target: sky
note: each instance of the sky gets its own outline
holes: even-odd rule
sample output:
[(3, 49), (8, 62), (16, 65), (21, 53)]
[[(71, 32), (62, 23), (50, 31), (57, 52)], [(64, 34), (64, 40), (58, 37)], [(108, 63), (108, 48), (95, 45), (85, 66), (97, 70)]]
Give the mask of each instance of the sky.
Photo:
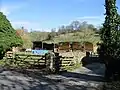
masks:
[[(59, 28), (59, 26), (65, 25), (69, 25), (72, 21), (77, 20), (81, 22), (86, 21), (91, 24), (95, 25), (96, 27), (102, 25), (102, 24), (104, 21), (104, 15), (105, 11), (104, 6), (104, 0), (0, 0), (0, 11), (2, 11), (7, 17), (11, 23), (14, 28), (19, 28), (23, 26), (24, 28), (29, 30), (44, 31), (49, 31), (53, 28)], [(118, 13), (119, 11), (120, 13), (120, 0), (117, 0)]]

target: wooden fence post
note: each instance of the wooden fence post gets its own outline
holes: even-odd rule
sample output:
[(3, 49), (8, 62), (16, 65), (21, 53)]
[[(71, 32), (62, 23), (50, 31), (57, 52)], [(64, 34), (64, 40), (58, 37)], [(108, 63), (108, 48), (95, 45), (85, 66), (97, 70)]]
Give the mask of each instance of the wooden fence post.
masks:
[(55, 63), (54, 59), (55, 57), (54, 53), (51, 53), (50, 56), (50, 69), (53, 73), (55, 68), (54, 67), (54, 61)]
[(46, 69), (49, 70), (51, 71), (49, 72), (54, 72), (54, 53), (50, 53), (45, 56), (46, 58), (45, 57)]
[(61, 66), (62, 63), (60, 59), (59, 53), (55, 53), (55, 61), (54, 59), (55, 63), (54, 65), (55, 69), (55, 73), (59, 73)]

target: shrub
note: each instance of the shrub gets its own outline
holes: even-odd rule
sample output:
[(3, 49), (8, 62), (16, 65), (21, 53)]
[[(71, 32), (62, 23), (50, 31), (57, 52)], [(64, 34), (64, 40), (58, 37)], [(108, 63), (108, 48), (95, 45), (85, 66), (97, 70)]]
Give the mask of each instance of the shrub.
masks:
[(3, 59), (5, 52), (2, 45), (1, 47), (0, 45), (0, 60)]

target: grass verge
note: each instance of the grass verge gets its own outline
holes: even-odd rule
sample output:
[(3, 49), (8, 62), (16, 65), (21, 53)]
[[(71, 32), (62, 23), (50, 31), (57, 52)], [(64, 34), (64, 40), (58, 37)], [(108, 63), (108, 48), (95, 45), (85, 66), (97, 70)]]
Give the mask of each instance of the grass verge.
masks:
[(65, 66), (64, 69), (68, 71), (72, 71), (76, 69), (81, 67), (82, 65), (79, 63), (77, 63), (72, 66)]

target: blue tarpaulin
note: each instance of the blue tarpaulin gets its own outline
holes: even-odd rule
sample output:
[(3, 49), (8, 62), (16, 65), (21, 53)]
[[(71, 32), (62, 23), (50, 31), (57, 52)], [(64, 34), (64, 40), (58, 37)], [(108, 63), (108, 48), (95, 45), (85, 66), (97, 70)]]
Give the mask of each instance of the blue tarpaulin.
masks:
[(49, 52), (48, 51), (48, 50), (32, 50), (32, 53), (38, 55), (44, 55)]

